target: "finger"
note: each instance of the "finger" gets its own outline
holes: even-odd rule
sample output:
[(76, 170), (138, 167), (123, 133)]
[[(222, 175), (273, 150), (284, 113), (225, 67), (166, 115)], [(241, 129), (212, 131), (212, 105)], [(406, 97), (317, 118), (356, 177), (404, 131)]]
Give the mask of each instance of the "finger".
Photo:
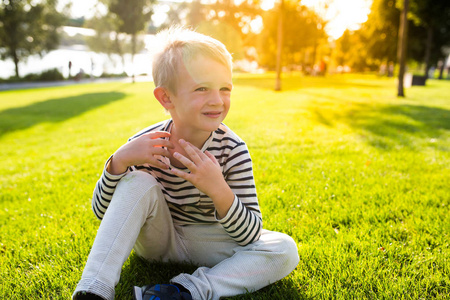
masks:
[(155, 147), (151, 149), (152, 154), (155, 155), (159, 155), (163, 156), (168, 157), (170, 156), (170, 152), (167, 149), (159, 147)]
[(164, 162), (163, 156), (157, 155), (150, 155), (146, 157), (144, 164), (147, 164), (153, 167), (164, 169), (168, 169), (169, 167), (169, 165)]
[(168, 132), (164, 131), (155, 131), (144, 134), (146, 135), (153, 139), (162, 138), (170, 137), (172, 135)]
[(165, 163), (155, 158), (152, 163), (149, 164), (151, 165), (158, 168), (168, 170), (169, 168), (169, 166)]
[(214, 155), (213, 155), (208, 151), (206, 149), (205, 154), (206, 156), (217, 165), (220, 165)]
[(176, 152), (172, 155), (179, 161), (192, 172), (193, 172), (196, 170), (196, 166), (195, 163), (186, 157), (177, 152)]
[(174, 147), (173, 143), (167, 140), (163, 139), (152, 139), (151, 142), (152, 146), (155, 147), (159, 147), (174, 148)]
[(185, 180), (189, 181), (189, 178), (190, 174), (182, 171), (176, 168), (173, 168), (173, 167), (169, 169), (170, 172), (175, 175)]
[(190, 159), (196, 164), (197, 164), (201, 163), (202, 159), (200, 155), (201, 155), (201, 152), (198, 148), (191, 144), (181, 139), (180, 138), (179, 142), (189, 156)]
[(155, 147), (161, 147), (174, 148), (173, 143), (166, 139), (170, 137), (172, 135), (168, 132), (161, 131), (157, 131), (155, 132), (151, 132), (141, 135), (143, 136), (138, 137), (138, 139), (144, 138), (144, 140), (149, 138), (151, 142), (151, 145)]

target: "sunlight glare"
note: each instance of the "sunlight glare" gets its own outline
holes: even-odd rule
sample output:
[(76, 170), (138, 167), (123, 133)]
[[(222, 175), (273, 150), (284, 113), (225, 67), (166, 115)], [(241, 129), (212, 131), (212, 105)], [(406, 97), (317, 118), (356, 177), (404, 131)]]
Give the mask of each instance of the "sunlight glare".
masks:
[[(361, 24), (365, 22), (370, 11), (372, 0), (336, 0), (332, 1), (322, 0), (302, 0), (301, 4), (306, 6), (314, 10), (325, 19), (328, 23), (324, 30), (334, 39), (336, 39), (340, 37), (346, 29), (357, 30)], [(261, 0), (261, 8), (266, 11), (274, 8), (278, 0)], [(326, 3), (330, 3), (328, 9), (324, 9)]]
[(367, 21), (370, 10), (371, 2), (373, 1), (361, 0), (335, 0), (330, 6), (325, 17), (329, 22), (326, 27), (326, 30), (329, 35), (335, 39), (339, 38), (343, 34), (346, 29), (353, 30), (358, 30), (361, 24)]
[(274, 8), (275, 4), (275, 0), (262, 0), (261, 3), (261, 9), (262, 9), (266, 11)]
[(255, 19), (250, 22), (250, 27), (252, 32), (256, 34), (262, 33), (261, 32), (263, 28), (263, 20), (261, 16), (257, 16)]
[(152, 14), (151, 18), (155, 26), (160, 26), (166, 21), (168, 14), (168, 13), (170, 10), (170, 6), (166, 4), (161, 4), (157, 5), (154, 5), (153, 8), (154, 13)]

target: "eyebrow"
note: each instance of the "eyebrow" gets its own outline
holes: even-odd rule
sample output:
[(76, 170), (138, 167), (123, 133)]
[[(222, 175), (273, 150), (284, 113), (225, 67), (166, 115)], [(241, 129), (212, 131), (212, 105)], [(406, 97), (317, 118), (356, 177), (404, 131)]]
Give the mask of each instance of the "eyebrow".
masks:
[[(204, 82), (200, 82), (195, 84), (196, 86), (200, 85), (198, 86), (205, 85), (211, 85), (214, 83), (206, 81)], [(233, 83), (231, 82), (227, 82), (223, 83), (220, 83), (219, 86), (224, 86), (229, 87), (233, 86)]]

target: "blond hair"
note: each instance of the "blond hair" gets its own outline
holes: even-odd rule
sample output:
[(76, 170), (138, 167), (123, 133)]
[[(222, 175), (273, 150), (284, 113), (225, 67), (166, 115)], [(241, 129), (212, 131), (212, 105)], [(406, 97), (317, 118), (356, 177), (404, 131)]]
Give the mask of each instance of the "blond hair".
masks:
[(154, 83), (156, 87), (164, 87), (176, 94), (177, 73), (182, 63), (186, 64), (192, 60), (198, 55), (202, 55), (212, 59), (222, 64), (231, 70), (232, 68), (232, 59), (231, 55), (223, 44), (219, 41), (213, 38), (183, 27), (177, 26), (161, 31), (157, 35), (157, 42), (161, 46), (160, 51), (154, 55), (153, 60), (152, 72)]

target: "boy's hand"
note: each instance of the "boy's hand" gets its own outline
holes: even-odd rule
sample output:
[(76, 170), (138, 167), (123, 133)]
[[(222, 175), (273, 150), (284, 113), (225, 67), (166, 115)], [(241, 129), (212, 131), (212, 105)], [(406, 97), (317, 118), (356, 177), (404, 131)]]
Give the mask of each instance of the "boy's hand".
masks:
[(107, 167), (107, 171), (111, 174), (121, 174), (125, 172), (128, 167), (135, 165), (149, 164), (151, 166), (163, 169), (167, 169), (170, 167), (156, 158), (160, 155), (168, 158), (170, 155), (169, 151), (162, 147), (173, 148), (173, 144), (169, 141), (162, 138), (170, 137), (170, 133), (161, 131), (157, 132), (153, 132), (147, 133), (121, 146), (114, 154)]
[(193, 145), (181, 139), (178, 143), (182, 146), (189, 157), (184, 156), (177, 152), (174, 153), (174, 157), (189, 169), (190, 174), (174, 168), (170, 169), (172, 173), (190, 182), (191, 183), (202, 192), (209, 196), (214, 202), (217, 212), (220, 218), (224, 217), (233, 203), (234, 198), (234, 194), (226, 182), (221, 171), (220, 165), (212, 154), (207, 151), (203, 152)]

